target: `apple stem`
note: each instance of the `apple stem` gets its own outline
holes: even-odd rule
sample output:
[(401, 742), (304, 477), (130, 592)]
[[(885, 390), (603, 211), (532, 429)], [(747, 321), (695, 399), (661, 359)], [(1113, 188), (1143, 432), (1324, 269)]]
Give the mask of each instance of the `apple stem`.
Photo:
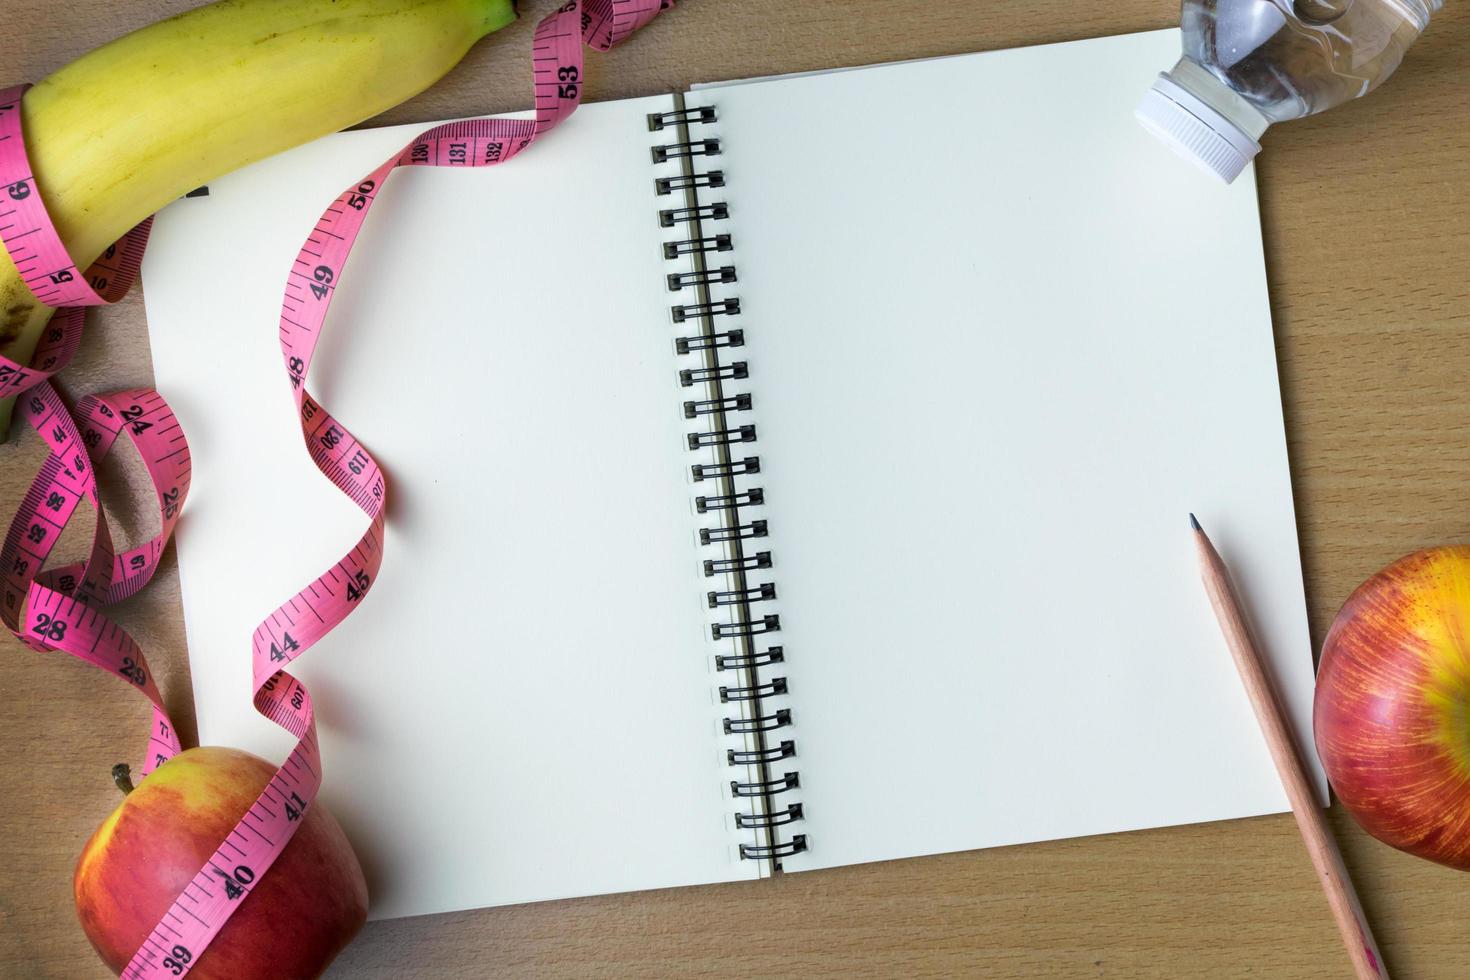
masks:
[(112, 768), (111, 773), (114, 782), (124, 795), (132, 793), (135, 788), (131, 778), (130, 766), (125, 763), (118, 763)]

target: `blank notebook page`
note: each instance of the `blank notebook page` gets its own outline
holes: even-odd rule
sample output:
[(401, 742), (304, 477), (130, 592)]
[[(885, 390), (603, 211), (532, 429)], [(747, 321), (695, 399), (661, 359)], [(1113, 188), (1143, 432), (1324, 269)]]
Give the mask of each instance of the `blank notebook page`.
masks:
[[(319, 705), (326, 799), (365, 860), (375, 918), (753, 876), (757, 866), (738, 859), (720, 788), (728, 781), (705, 641), (709, 634), (683, 458), (677, 363), (667, 338), (668, 309), (646, 113), (671, 107), (666, 98), (588, 106), (530, 150), (501, 168), (397, 170), (389, 179), (346, 268), (307, 387), (373, 451), (387, 471), (390, 498), (384, 565), (362, 608), (293, 666)], [(275, 329), (287, 272), (324, 206), (426, 127), (413, 126), (332, 136), (211, 183), (209, 196), (179, 201), (160, 214), (143, 273), (157, 383), (172, 401), (193, 448), (195, 480), (177, 539), (200, 737), (283, 760), (291, 739), (250, 707), (250, 635), (258, 622), (353, 546), (367, 519), (313, 468), (303, 445)]]
[(1288, 805), (1199, 581), (1187, 514), (1196, 511), (1237, 574), (1299, 731), (1308, 732), (1313, 677), (1253, 174), (1227, 188), (1177, 159), (1142, 132), (1131, 112), (1156, 71), (1178, 59), (1178, 34), (1172, 31), (724, 87), (694, 93), (692, 104), (716, 104), (740, 282), (727, 293), (741, 298), (775, 570), (810, 852), (785, 861), (791, 870), (1281, 811)]

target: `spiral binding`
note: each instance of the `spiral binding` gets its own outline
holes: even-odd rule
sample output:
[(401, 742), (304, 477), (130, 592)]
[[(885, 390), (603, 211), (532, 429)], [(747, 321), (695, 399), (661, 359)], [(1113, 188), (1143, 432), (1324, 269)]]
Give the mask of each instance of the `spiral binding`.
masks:
[(758, 667), (784, 662), (784, 648), (775, 645), (760, 653), (748, 656), (716, 656), (716, 668), (722, 671), (751, 667)]
[(731, 429), (717, 429), (704, 432), (692, 432), (687, 435), (688, 447), (692, 450), (713, 446), (756, 441), (756, 428), (752, 423)]
[(655, 182), (656, 193), (662, 196), (667, 196), (676, 191), (703, 188), (721, 188), (725, 186), (725, 177), (723, 171), (715, 170), (701, 174), (667, 178), (658, 178)]
[(736, 272), (734, 266), (725, 266), (718, 269), (709, 271), (678, 273), (668, 274), (667, 280), (670, 291), (679, 291), (687, 287), (714, 284), (729, 284), (737, 281)]
[(676, 338), (676, 352), (680, 354), (687, 354), (695, 351), (709, 349), (717, 347), (739, 347), (744, 346), (744, 331), (739, 329), (708, 336), (704, 335)]
[(739, 747), (726, 750), (726, 763), (744, 777), (729, 780), (730, 796), (748, 807), (733, 814), (736, 828), (753, 832), (755, 841), (739, 845), (741, 859), (766, 862), (774, 873), (782, 860), (809, 848), (805, 834), (786, 835), (779, 829), (806, 819), (803, 803), (786, 801), (800, 786), (800, 772), (789, 764), (798, 755), (795, 739), (768, 737), (793, 725), (791, 709), (771, 703), (790, 694), (787, 677), (770, 673), (787, 661), (783, 646), (764, 644), (764, 636), (781, 631), (780, 614), (754, 610), (777, 599), (775, 582), (754, 580), (774, 567), (771, 550), (747, 550), (747, 542), (768, 537), (768, 523), (748, 513), (767, 502), (763, 487), (736, 486), (736, 479), (762, 473), (759, 455), (735, 456), (731, 447), (758, 441), (758, 429), (747, 417), (754, 407), (750, 393), (729, 391), (726, 386), (749, 378), (747, 361), (722, 361), (722, 352), (745, 346), (745, 329), (715, 327), (717, 319), (743, 316), (739, 297), (711, 297), (711, 289), (739, 282), (735, 264), (710, 258), (734, 250), (734, 237), (720, 227), (732, 214), (727, 202), (700, 200), (700, 193), (726, 186), (723, 170), (695, 171), (697, 158), (718, 156), (724, 148), (720, 137), (691, 134), (693, 128), (718, 122), (714, 106), (688, 107), (677, 94), (673, 111), (648, 115), (649, 131), (671, 134), (650, 150), (655, 164), (677, 164), (681, 174), (655, 180), (656, 196), (678, 198), (658, 211), (659, 227), (678, 230), (662, 249), (666, 260), (685, 262), (690, 268), (666, 275), (667, 289), (681, 298), (669, 308), (674, 324), (698, 324), (698, 331), (675, 339), (676, 355), (697, 360), (677, 373), (681, 387), (703, 390), (682, 403), (683, 418), (700, 422), (702, 427), (687, 434), (687, 448), (712, 454), (713, 462), (691, 464), (692, 480), (713, 486), (694, 498), (695, 512), (716, 520), (697, 530), (701, 546), (720, 550), (701, 564), (706, 579), (722, 578), (723, 587), (705, 592), (706, 607), (727, 615), (709, 625), (712, 640), (730, 642), (734, 652), (716, 655), (713, 665), (724, 681), (717, 688), (719, 703), (732, 709), (722, 721), (723, 734), (740, 739)]
[[(738, 493), (712, 496), (696, 496), (695, 503), (697, 512), (701, 513), (744, 506), (756, 506), (764, 504), (764, 488), (752, 488)], [(769, 552), (765, 552), (767, 563), (765, 567), (769, 567)]]
[(739, 411), (749, 411), (752, 407), (752, 398), (749, 394), (744, 393), (736, 395), (717, 399), (696, 401), (692, 400), (684, 402), (684, 418), (693, 419), (703, 415), (719, 413), (727, 414)]
[(713, 252), (724, 252), (733, 250), (733, 237), (725, 233), (707, 237), (699, 237), (665, 243), (664, 254), (666, 259), (672, 260), (684, 255), (692, 255)]
[(751, 456), (738, 461), (724, 462), (716, 464), (696, 464), (691, 467), (692, 478), (697, 482), (724, 477), (730, 477), (742, 475), (752, 475), (760, 472), (760, 460), (758, 456)]
[(755, 520), (749, 524), (699, 529), (700, 544), (705, 546), (719, 542), (728, 542), (754, 538), (762, 538), (767, 536), (768, 530), (767, 522), (763, 520)]
[(721, 145), (719, 139), (704, 139), (655, 146), (652, 152), (654, 163), (664, 163), (677, 159), (698, 156), (713, 156), (721, 153)]
[(724, 201), (690, 208), (668, 209), (660, 211), (660, 227), (670, 228), (675, 227), (677, 223), (696, 219), (705, 220), (723, 220), (729, 217), (728, 206)]

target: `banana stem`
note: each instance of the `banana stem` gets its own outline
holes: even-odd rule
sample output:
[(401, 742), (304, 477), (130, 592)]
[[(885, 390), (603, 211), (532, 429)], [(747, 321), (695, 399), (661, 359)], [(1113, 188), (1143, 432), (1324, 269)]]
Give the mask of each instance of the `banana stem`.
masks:
[[(23, 365), (29, 363), (53, 310), (39, 303), (15, 271), (8, 255), (0, 247), (0, 294), (0, 353)], [(9, 439), (15, 397), (0, 399), (0, 444)]]

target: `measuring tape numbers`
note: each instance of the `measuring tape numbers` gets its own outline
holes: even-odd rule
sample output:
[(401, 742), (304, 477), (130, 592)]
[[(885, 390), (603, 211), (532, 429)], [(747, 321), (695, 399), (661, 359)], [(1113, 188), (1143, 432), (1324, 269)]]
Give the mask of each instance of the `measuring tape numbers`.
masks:
[[(119, 676), (153, 702), (153, 720), (142, 771), (145, 776), (179, 752), (180, 744), (142, 651), (101, 609), (139, 591), (152, 577), (188, 493), (190, 469), (187, 441), (169, 406), (156, 391), (138, 390), (85, 398), (70, 411), (49, 379), (66, 365), (79, 345), (85, 308), (117, 301), (136, 279), (152, 218), (141, 223), (84, 271), (72, 262), (48, 215), (25, 153), (20, 108), (26, 85), (0, 92), (0, 237), (35, 298), (56, 310), (30, 363), (22, 365), (0, 355), (0, 397), (19, 395), (19, 411), (50, 448), (0, 547), (0, 621), (29, 648), (62, 651)], [(321, 786), (322, 769), (311, 695), (286, 668), (351, 613), (372, 587), (382, 560), (387, 487), (379, 464), (352, 432), (308, 393), (305, 380), (351, 249), (388, 175), (400, 166), (477, 167), (506, 163), (571, 114), (581, 102), (584, 46), (610, 50), (671, 6), (674, 0), (570, 0), (537, 26), (533, 42), (535, 114), (531, 119), (485, 118), (447, 124), (423, 132), (392, 158), (337, 197), (323, 214), (295, 259), (285, 291), (278, 333), (282, 356), (308, 452), (319, 470), (363, 511), (369, 527), (344, 558), (264, 619), (252, 636), (253, 702), (258, 711), (297, 737), (297, 744), (244, 816), (170, 907), (121, 973), (128, 980), (160, 980), (187, 974), (286, 846)], [(114, 551), (93, 468), (124, 435), (139, 449), (157, 497), (162, 531), (140, 547)], [(49, 570), (43, 567), (64, 528), (84, 500), (96, 511), (96, 527), (87, 561)]]

